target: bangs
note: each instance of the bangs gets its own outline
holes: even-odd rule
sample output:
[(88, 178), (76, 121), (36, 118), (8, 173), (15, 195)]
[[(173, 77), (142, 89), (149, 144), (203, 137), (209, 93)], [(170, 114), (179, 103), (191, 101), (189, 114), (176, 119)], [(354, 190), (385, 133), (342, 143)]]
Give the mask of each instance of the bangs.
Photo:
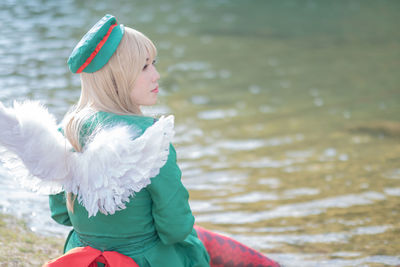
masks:
[(146, 37), (144, 44), (146, 51), (147, 52), (149, 56), (149, 60), (151, 61), (155, 60), (155, 59), (157, 55), (157, 51), (155, 45)]
[(145, 64), (147, 59), (151, 60), (152, 61), (156, 58), (157, 54), (157, 50), (155, 46), (151, 40), (146, 36), (140, 32), (137, 31), (132, 29), (128, 29), (135, 33), (132, 37), (135, 37), (132, 43), (136, 44), (132, 48), (137, 51), (132, 54), (137, 56), (135, 61), (141, 65)]

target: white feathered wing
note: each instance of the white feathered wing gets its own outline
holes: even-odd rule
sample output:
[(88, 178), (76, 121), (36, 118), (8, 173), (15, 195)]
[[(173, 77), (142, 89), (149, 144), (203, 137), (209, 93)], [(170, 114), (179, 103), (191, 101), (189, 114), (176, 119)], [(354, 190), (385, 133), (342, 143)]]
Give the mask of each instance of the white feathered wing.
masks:
[(74, 177), (71, 182), (64, 185), (65, 190), (76, 194), (80, 203), (85, 206), (90, 216), (94, 216), (99, 211), (105, 214), (113, 214), (116, 210), (125, 209), (125, 204), (134, 193), (139, 191), (151, 183), (150, 178), (155, 177), (167, 161), (169, 153), (169, 146), (174, 134), (174, 119), (172, 115), (167, 117), (161, 117), (156, 123), (151, 126), (140, 136), (135, 139), (135, 132), (129, 126), (119, 126), (108, 129), (104, 129), (99, 132), (89, 144), (85, 146), (83, 153), (75, 153), (76, 157), (74, 161), (73, 173)]
[(21, 104), (14, 102), (14, 108), (5, 108), (0, 102), (0, 144), (8, 149), (12, 154), (3, 151), (1, 155), (3, 160), (23, 186), (40, 192), (50, 194), (62, 191), (71, 192), (77, 195), (78, 201), (87, 209), (89, 216), (95, 216), (99, 211), (105, 214), (112, 214), (116, 211), (125, 208), (125, 204), (133, 194), (150, 184), (150, 178), (157, 175), (168, 159), (169, 147), (174, 134), (174, 116), (162, 117), (140, 136), (128, 126), (118, 126), (102, 130), (95, 135), (91, 142), (86, 145), (82, 153), (72, 152), (72, 147), (57, 129), (54, 117), (39, 103), (27, 101)]
[(69, 175), (69, 165), (67, 164), (71, 159), (70, 153), (65, 153), (71, 149), (69, 144), (57, 129), (56, 121), (54, 117), (48, 113), (47, 109), (37, 102), (27, 101), (22, 103), (14, 102), (14, 108), (6, 108), (0, 101), (0, 144), (9, 150), (2, 149), (1, 158), (7, 168), (13, 171), (10, 173), (18, 179), (22, 186), (43, 193), (56, 193), (61, 191), (63, 182), (65, 182)]

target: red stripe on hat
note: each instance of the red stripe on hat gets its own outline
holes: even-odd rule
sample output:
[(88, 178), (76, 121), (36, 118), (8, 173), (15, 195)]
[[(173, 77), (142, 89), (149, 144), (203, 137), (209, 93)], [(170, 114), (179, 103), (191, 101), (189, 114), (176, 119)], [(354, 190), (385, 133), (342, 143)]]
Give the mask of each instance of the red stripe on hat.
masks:
[(78, 69), (76, 73), (80, 73), (91, 63), (94, 58), (98, 53), (109, 37), (112, 31), (117, 25), (117, 23), (116, 23), (112, 25), (111, 25), (107, 33), (99, 43), (96, 47), (94, 51), (92, 53), (87, 59), (82, 66)]

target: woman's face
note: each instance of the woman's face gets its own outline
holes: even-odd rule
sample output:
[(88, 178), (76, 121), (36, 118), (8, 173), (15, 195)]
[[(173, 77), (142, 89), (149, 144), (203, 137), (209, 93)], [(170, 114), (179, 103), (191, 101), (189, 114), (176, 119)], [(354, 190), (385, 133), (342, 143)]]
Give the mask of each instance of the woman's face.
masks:
[(133, 103), (139, 106), (148, 106), (156, 104), (158, 91), (158, 81), (160, 76), (155, 67), (155, 61), (151, 62), (149, 58), (147, 58), (146, 62), (142, 70), (136, 80), (130, 95), (131, 99)]

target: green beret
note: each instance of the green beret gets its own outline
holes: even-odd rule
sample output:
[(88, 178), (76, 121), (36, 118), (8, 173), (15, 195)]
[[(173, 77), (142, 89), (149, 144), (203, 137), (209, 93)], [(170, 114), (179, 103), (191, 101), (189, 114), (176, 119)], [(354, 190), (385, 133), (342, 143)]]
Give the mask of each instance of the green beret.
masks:
[(71, 72), (76, 73), (84, 72), (88, 73), (92, 73), (102, 68), (108, 61), (115, 51), (119, 44), (124, 33), (124, 25), (118, 25), (115, 17), (108, 14), (101, 19), (86, 33), (73, 50), (68, 60), (68, 65)]

